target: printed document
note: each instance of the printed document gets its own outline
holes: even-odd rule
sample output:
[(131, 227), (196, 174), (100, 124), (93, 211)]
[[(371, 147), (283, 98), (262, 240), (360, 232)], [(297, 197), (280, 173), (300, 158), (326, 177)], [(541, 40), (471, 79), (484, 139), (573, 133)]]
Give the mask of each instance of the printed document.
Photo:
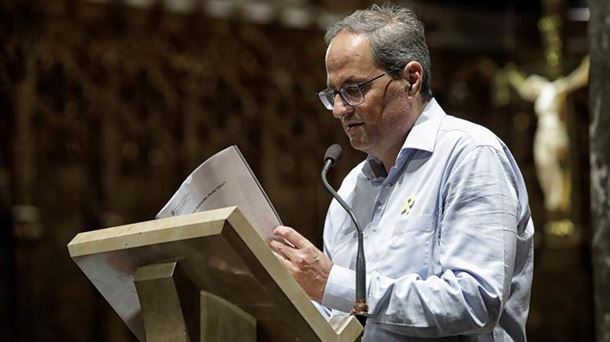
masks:
[(237, 206), (245, 217), (253, 226), (264, 240), (273, 238), (272, 229), (282, 224), (278, 215), (257, 179), (237, 146), (230, 146), (214, 155), (202, 163), (189, 175), (176, 192), (156, 216), (158, 218), (188, 214), (206, 210), (217, 209), (230, 206)]

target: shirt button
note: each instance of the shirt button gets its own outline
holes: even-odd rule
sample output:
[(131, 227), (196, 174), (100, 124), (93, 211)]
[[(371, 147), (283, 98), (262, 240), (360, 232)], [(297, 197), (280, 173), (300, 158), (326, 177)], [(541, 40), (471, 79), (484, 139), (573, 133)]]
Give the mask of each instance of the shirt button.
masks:
[(386, 188), (390, 188), (394, 185), (391, 183), (387, 183), (386, 186)]

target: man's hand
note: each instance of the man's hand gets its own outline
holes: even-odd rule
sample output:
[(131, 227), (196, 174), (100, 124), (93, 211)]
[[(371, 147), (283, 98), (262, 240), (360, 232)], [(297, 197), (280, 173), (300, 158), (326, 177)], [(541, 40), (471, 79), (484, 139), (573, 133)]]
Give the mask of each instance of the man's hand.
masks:
[(275, 235), (283, 239), (293, 245), (293, 246), (283, 242), (271, 239), (268, 243), (272, 250), (276, 253), (278, 258), (283, 265), (311, 298), (321, 303), (328, 276), (333, 265), (330, 259), (310, 242), (292, 228), (283, 226), (278, 226), (273, 231)]

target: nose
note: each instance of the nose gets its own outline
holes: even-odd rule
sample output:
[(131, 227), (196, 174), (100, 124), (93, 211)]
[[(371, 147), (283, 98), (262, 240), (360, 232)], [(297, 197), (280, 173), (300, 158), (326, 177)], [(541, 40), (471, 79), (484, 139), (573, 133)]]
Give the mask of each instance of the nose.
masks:
[(340, 95), (341, 94), (335, 94), (332, 112), (334, 117), (338, 119), (351, 112), (354, 110), (354, 107), (345, 103), (345, 102)]

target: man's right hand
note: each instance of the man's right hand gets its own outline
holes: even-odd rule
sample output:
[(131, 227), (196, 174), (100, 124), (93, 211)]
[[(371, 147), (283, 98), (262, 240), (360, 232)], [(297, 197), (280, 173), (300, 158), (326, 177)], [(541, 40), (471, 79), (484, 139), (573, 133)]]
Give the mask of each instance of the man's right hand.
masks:
[(305, 291), (311, 299), (321, 303), (329, 274), (333, 265), (331, 260), (304, 237), (292, 228), (284, 226), (278, 226), (273, 231), (275, 235), (282, 238), (293, 246), (277, 240), (270, 240), (268, 243), (270, 247), (276, 254), (282, 264)]

